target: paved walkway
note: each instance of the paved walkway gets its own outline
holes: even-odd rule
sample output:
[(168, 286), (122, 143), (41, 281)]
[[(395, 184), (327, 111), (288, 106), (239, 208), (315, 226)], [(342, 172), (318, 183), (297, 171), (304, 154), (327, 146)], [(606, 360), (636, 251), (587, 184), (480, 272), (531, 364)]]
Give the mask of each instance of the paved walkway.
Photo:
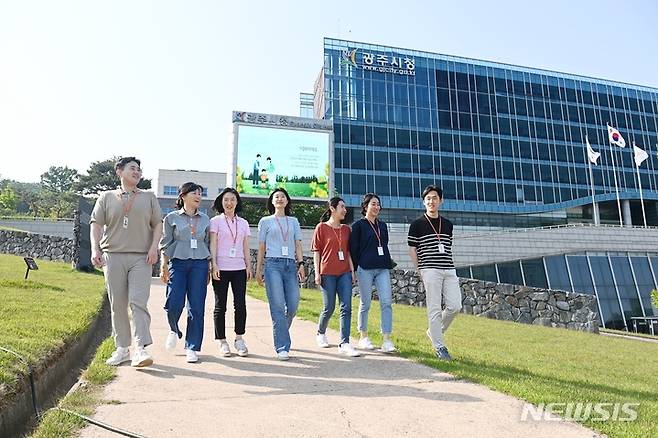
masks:
[[(163, 309), (164, 287), (154, 281), (150, 303), (152, 318), (152, 333), (157, 343), (149, 348), (156, 361), (151, 368), (138, 370), (125, 365), (119, 368), (117, 378), (106, 387), (103, 396), (109, 403), (98, 408), (93, 418), (148, 437), (383, 437), (403, 436), (424, 437), (448, 436), (453, 437), (597, 437), (591, 430), (567, 422), (520, 420), (523, 402), (480, 386), (455, 379), (449, 375), (395, 356), (373, 352), (357, 359), (339, 356), (335, 348), (320, 349), (315, 346), (316, 324), (296, 319), (292, 329), (293, 347), (290, 362), (278, 362), (273, 353), (270, 317), (266, 303), (250, 299), (248, 303), (247, 341), (250, 351), (249, 357), (219, 357), (213, 338), (212, 315), (213, 295), (208, 293), (205, 340), (198, 364), (186, 364), (182, 347), (174, 354), (167, 353), (162, 345), (168, 332)], [(82, 438), (119, 436), (91, 425), (82, 431)], [(335, 331), (328, 331), (329, 341), (335, 343), (339, 336)]]

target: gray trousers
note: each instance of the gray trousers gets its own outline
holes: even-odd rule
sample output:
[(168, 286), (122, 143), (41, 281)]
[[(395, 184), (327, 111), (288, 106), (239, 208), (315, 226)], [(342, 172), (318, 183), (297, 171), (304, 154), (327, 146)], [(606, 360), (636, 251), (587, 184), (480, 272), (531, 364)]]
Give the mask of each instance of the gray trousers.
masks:
[(131, 342), (131, 328), (128, 308), (130, 308), (132, 316), (132, 335), (137, 346), (146, 346), (152, 343), (150, 328), (151, 318), (147, 308), (150, 291), (152, 268), (146, 261), (147, 253), (104, 253), (104, 273), (111, 311), (111, 316), (113, 335), (116, 347), (130, 348)]
[[(425, 287), (429, 326), (429, 332), (433, 345), (435, 349), (445, 346), (444, 341), (444, 334), (456, 315), (462, 309), (460, 284), (455, 269), (421, 269), (420, 273)], [(445, 309), (442, 310), (442, 303), (445, 302)]]

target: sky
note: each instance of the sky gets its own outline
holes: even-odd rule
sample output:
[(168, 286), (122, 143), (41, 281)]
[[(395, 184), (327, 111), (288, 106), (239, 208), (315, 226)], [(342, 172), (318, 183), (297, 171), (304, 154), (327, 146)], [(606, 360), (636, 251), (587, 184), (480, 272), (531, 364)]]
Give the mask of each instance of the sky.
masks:
[(310, 92), (323, 62), (323, 37), (332, 37), (508, 63), (658, 87), (658, 2), (651, 0), (626, 1), (554, 0), (541, 3), (522, 1), (365, 0), (303, 1), (164, 1), (30, 1), (0, 0), (0, 177), (36, 183), (49, 166), (70, 166), (83, 174), (92, 162), (118, 155), (141, 157), (145, 178), (156, 178), (158, 168), (228, 171), (232, 110), (299, 115), (299, 92)]

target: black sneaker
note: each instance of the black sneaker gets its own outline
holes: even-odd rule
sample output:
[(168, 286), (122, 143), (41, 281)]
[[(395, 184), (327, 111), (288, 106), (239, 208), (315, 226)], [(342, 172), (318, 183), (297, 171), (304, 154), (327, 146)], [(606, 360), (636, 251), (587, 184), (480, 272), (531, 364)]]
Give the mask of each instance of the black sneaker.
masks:
[(451, 361), (452, 359), (446, 347), (441, 347), (436, 350), (436, 352), (438, 359), (446, 361)]

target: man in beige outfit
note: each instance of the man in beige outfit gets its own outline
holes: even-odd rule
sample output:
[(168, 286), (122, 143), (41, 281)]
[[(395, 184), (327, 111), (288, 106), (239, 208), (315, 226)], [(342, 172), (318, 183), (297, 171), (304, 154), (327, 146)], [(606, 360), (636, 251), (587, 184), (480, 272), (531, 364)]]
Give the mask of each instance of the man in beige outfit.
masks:
[[(154, 362), (144, 348), (152, 343), (150, 332), (150, 315), (147, 308), (147, 304), (150, 293), (151, 267), (158, 259), (158, 245), (162, 232), (162, 216), (160, 207), (154, 193), (142, 191), (136, 187), (142, 176), (139, 160), (134, 157), (123, 157), (115, 165), (115, 170), (121, 181), (121, 188), (101, 193), (96, 203), (90, 219), (91, 231), (92, 263), (98, 267), (103, 267), (111, 310), (111, 319), (116, 349), (106, 364), (116, 366), (131, 359), (129, 349), (133, 337), (137, 349), (132, 358), (132, 366), (139, 367), (149, 366)], [(128, 308), (129, 306), (132, 314), (132, 338)]]

